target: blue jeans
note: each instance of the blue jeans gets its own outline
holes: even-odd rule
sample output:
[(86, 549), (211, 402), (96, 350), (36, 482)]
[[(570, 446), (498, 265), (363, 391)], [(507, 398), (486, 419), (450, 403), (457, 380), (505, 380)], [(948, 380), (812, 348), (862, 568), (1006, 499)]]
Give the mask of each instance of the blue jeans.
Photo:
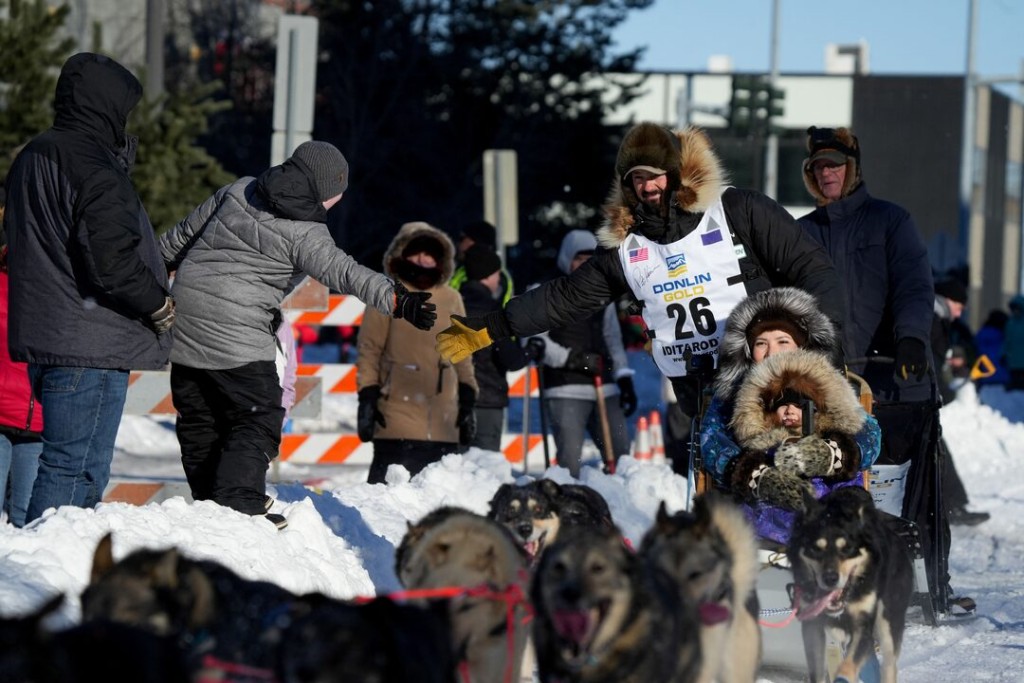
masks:
[(0, 432), (0, 510), (7, 511), (9, 521), (16, 527), (22, 527), (26, 520), (27, 510), (37, 472), (40, 454), (43, 446), (42, 441), (37, 438), (22, 437)]
[(46, 509), (67, 505), (93, 508), (101, 499), (108, 482), (115, 441), (126, 399), (129, 371), (29, 364), (29, 376), (44, 413), (43, 448), (26, 520), (31, 522), (40, 517)]

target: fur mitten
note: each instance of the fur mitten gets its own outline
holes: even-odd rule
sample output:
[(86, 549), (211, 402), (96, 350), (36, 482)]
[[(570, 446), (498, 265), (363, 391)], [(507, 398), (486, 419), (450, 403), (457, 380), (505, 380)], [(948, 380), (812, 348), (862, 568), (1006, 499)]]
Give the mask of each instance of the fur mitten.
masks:
[(795, 475), (783, 472), (776, 468), (768, 467), (760, 471), (759, 477), (755, 472), (756, 482), (755, 496), (761, 501), (788, 510), (798, 511), (803, 509), (803, 502), (805, 493), (814, 496), (814, 490), (808, 482)]
[(819, 477), (837, 478), (845, 480), (851, 478), (860, 467), (859, 449), (848, 435), (833, 433), (820, 436), (810, 435), (802, 438), (795, 442), (786, 443), (777, 449), (775, 455), (775, 466), (779, 471), (804, 478)]

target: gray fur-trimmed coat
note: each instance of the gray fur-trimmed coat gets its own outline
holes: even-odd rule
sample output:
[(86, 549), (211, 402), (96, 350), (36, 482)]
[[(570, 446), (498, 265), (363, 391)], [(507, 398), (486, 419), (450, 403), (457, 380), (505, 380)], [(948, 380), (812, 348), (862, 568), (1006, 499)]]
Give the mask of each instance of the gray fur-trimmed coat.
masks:
[[(235, 368), (254, 361), (274, 361), (276, 350), (274, 321), (284, 298), (306, 274), (338, 292), (354, 295), (370, 307), (390, 316), (394, 307), (394, 284), (390, 278), (363, 266), (335, 245), (325, 223), (312, 220), (293, 220), (275, 215), (258, 189), (256, 179), (248, 176), (222, 188), (160, 239), (160, 248), (169, 269), (177, 268), (171, 292), (177, 305), (171, 361), (193, 368), (217, 370)], [(304, 198), (315, 203), (315, 196)]]

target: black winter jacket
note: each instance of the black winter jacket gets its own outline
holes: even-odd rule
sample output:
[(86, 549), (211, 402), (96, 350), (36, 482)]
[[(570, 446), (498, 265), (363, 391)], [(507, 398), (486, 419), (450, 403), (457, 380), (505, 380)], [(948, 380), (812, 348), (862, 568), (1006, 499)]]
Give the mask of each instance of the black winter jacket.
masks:
[[(504, 339), (473, 354), (474, 373), (478, 387), (476, 406), (482, 408), (506, 408), (509, 404), (508, 393), (509, 389), (506, 373), (524, 368), (528, 360), (516, 340)], [(501, 310), (500, 302), (492, 296), (490, 291), (480, 281), (470, 280), (463, 283), (460, 291), (468, 316), (484, 316), (489, 313)]]
[(40, 364), (112, 369), (159, 369), (166, 366), (172, 335), (157, 335), (144, 321), (163, 305), (168, 292), (167, 275), (151, 225), (128, 175), (134, 156), (134, 142), (124, 134), (128, 114), (141, 97), (142, 87), (132, 74), (109, 58), (83, 52), (68, 59), (60, 73), (54, 97), (55, 119), (52, 127), (29, 142), (14, 161), (6, 183), (7, 205), (4, 220), (10, 248), (10, 351), (12, 359)]
[(814, 240), (823, 245), (839, 274), (848, 315), (844, 329), (844, 343), (850, 369), (865, 377), (878, 399), (887, 400), (924, 400), (930, 398), (930, 378), (898, 388), (893, 379), (892, 361), (868, 362), (868, 358), (879, 356), (891, 359), (895, 353), (897, 340), (910, 336), (929, 346), (933, 319), (934, 289), (928, 253), (913, 219), (905, 209), (893, 203), (871, 197), (863, 182), (847, 196), (819, 207), (799, 219), (799, 224)]
[(780, 205), (758, 192), (724, 187), (724, 172), (705, 135), (697, 129), (691, 128), (676, 134), (682, 147), (679, 172), (682, 184), (676, 191), (666, 220), (637, 202), (631, 189), (617, 179), (605, 211), (607, 220), (596, 236), (604, 248), (570, 275), (549, 282), (510, 301), (505, 310), (512, 333), (523, 337), (568, 324), (600, 309), (630, 290), (616, 249), (632, 231), (662, 244), (678, 241), (694, 230), (707, 209), (721, 196), (734, 242), (743, 246), (746, 256), (739, 261), (748, 294), (776, 286), (796, 286), (815, 296), (822, 311), (840, 328), (845, 317), (840, 284), (834, 267), (820, 246), (808, 237)]

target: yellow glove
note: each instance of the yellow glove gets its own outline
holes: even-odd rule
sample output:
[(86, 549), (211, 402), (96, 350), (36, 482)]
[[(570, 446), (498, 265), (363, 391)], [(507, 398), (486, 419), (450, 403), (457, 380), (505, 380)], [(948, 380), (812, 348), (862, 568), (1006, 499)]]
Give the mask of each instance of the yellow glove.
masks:
[[(455, 364), (469, 357), (476, 351), (491, 345), (493, 341), (482, 318), (469, 319), (454, 314), (450, 318), (452, 325), (436, 335), (436, 348), (442, 359)], [(480, 329), (475, 329), (473, 325), (480, 325)]]

